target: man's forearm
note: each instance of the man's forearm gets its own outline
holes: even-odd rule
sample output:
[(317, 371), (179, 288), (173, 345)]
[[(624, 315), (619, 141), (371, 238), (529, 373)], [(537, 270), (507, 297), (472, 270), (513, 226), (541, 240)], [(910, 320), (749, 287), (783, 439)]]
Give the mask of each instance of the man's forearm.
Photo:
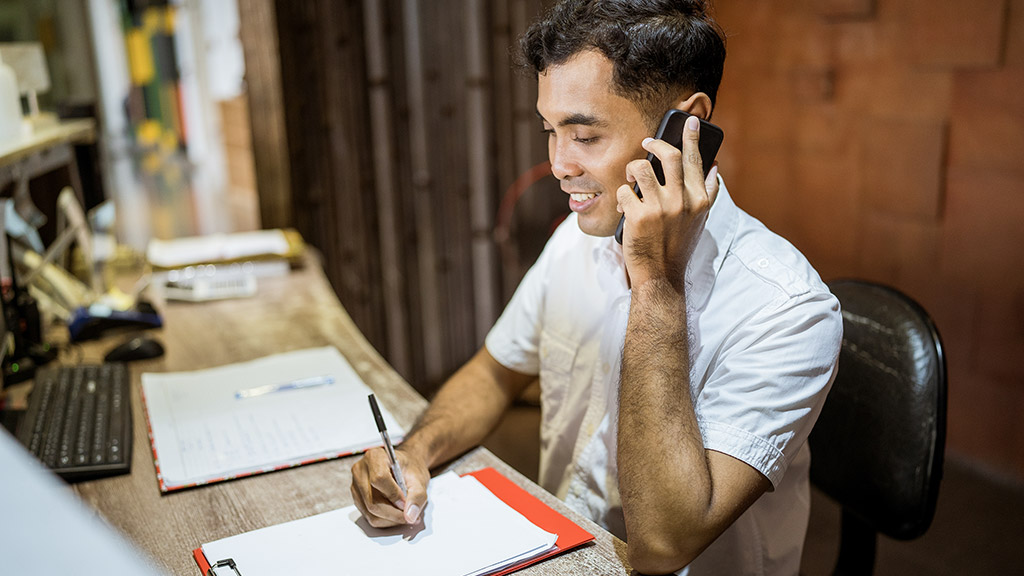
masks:
[[(654, 279), (634, 289), (623, 355), (620, 392), (618, 447), (619, 482), (631, 560), (643, 564), (654, 559), (668, 559), (696, 555), (703, 540), (701, 536), (711, 504), (712, 480), (691, 399), (688, 336), (684, 293), (677, 292), (665, 279)], [(658, 560), (644, 569), (655, 571), (676, 569), (682, 566), (663, 566)]]
[(497, 364), (485, 348), (481, 350), (449, 379), (439, 391), (424, 414), (402, 444), (401, 449), (420, 458), (431, 468), (452, 459), (482, 442), (498, 423), (506, 409), (531, 378), (513, 373)]

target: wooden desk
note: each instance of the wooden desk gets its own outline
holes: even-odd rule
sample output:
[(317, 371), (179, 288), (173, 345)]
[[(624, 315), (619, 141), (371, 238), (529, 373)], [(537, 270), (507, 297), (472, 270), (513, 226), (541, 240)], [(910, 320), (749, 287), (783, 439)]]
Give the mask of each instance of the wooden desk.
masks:
[[(256, 358), (273, 353), (330, 344), (337, 346), (401, 424), (409, 428), (428, 403), (369, 346), (335, 297), (319, 265), (314, 262), (286, 277), (262, 279), (257, 298), (200, 304), (169, 303), (163, 306), (165, 326), (162, 332), (166, 353), (162, 358), (136, 363), (132, 370), (134, 423), (132, 474), (74, 485), (78, 494), (169, 573), (184, 576), (200, 575), (190, 552), (205, 542), (351, 505), (350, 468), (356, 458), (350, 457), (211, 485), (165, 495), (159, 492), (139, 389), (141, 372), (197, 369)], [(462, 473), (491, 465), (597, 536), (596, 543), (530, 567), (522, 575), (599, 575), (628, 573), (625, 544), (578, 514), (480, 447), (447, 466)], [(84, 360), (98, 360), (102, 351), (98, 345), (85, 351)]]

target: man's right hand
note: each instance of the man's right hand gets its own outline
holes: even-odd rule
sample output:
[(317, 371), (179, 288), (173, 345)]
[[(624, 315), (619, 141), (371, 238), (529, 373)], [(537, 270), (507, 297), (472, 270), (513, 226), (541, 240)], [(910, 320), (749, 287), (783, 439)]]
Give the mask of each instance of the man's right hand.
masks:
[(367, 451), (362, 458), (351, 467), (352, 477), (351, 491), (356, 507), (374, 528), (383, 528), (418, 522), (427, 500), (427, 485), (430, 479), (429, 469), (423, 460), (399, 448), (395, 450), (396, 458), (402, 470), (408, 493), (403, 495), (392, 473), (389, 459), (385, 450), (379, 447)]

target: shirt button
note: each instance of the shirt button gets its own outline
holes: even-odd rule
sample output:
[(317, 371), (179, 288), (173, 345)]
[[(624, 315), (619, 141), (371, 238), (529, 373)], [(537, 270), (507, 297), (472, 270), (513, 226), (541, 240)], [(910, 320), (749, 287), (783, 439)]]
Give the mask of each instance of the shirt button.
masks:
[(766, 258), (762, 258), (757, 262), (758, 267), (762, 268), (762, 269), (770, 267), (769, 266), (769, 260)]

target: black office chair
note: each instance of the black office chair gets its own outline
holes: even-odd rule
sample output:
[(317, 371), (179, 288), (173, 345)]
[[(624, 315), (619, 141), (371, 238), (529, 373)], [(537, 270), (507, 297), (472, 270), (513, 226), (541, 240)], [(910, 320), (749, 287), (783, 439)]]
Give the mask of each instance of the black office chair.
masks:
[(844, 327), (838, 374), (809, 440), (812, 453), (811, 482), (840, 504), (842, 517), (839, 554), (834, 574), (838, 576), (873, 574), (878, 532), (900, 541), (920, 537), (929, 527), (934, 515), (943, 467), (946, 424), (946, 368), (943, 348), (937, 329), (924, 308), (895, 289), (866, 281), (842, 280), (828, 283), (841, 304)]

